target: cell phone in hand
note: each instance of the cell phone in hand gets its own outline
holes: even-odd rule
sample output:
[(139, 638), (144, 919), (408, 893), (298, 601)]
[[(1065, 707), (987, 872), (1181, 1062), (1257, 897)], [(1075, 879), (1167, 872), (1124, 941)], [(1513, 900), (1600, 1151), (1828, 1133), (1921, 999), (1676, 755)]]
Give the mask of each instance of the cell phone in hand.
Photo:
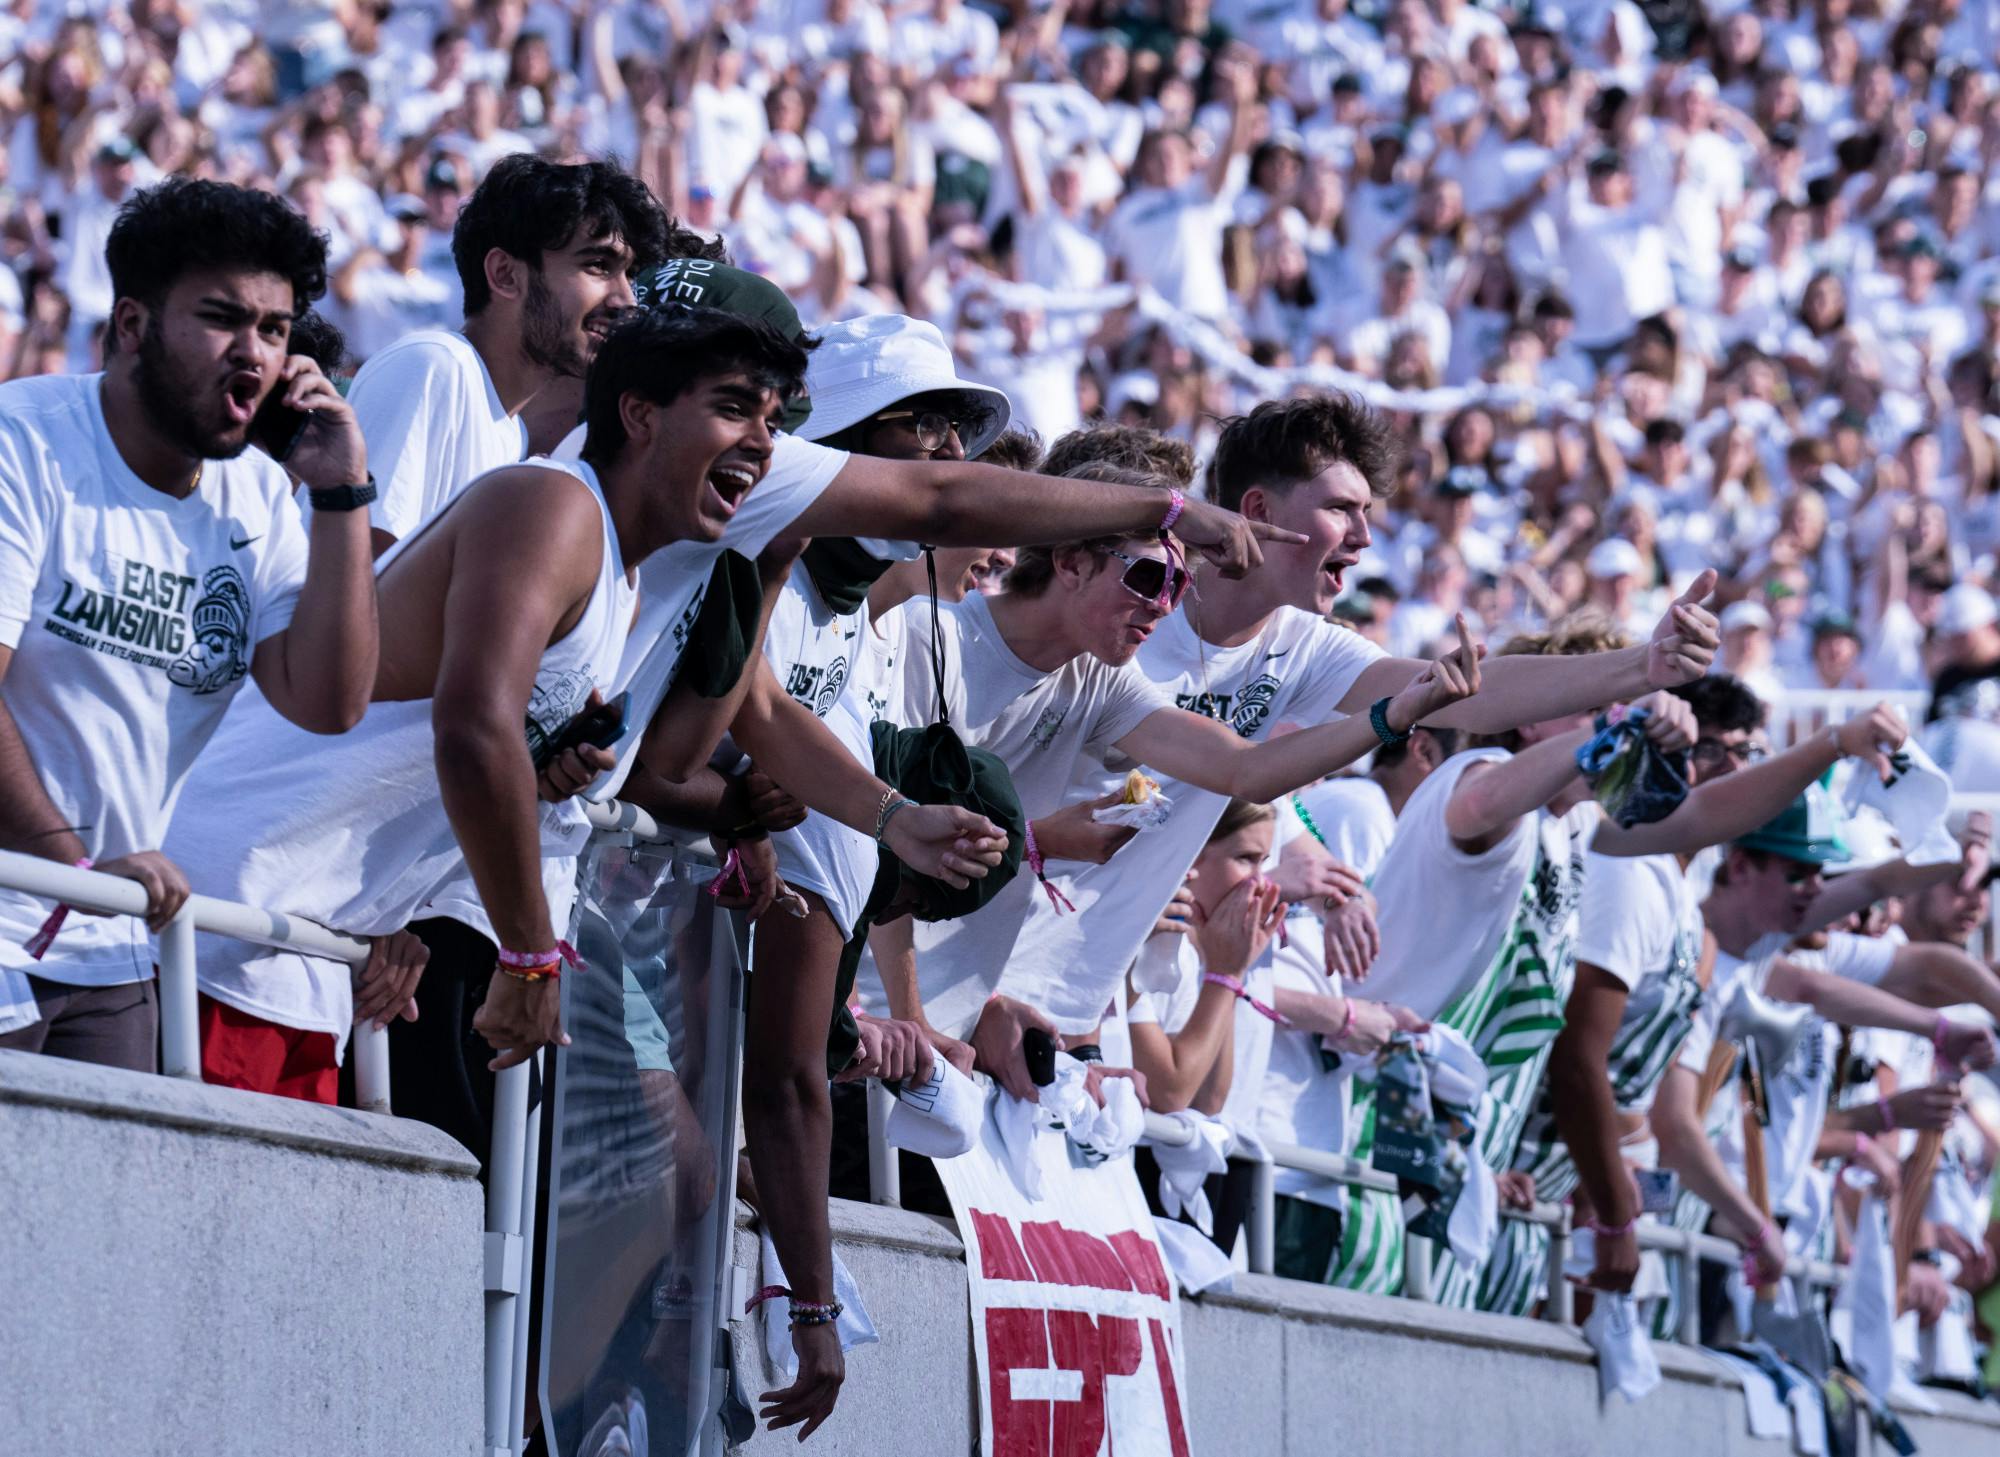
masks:
[(1037, 1087), (1048, 1087), (1055, 1080), (1055, 1044), (1050, 1035), (1041, 1029), (1032, 1027), (1024, 1030), (1022, 1050), (1030, 1080)]
[(281, 464), (288, 459), (315, 418), (313, 412), (294, 409), (283, 403), (283, 396), (288, 386), (282, 380), (271, 391), (253, 419), (248, 430), (248, 440)]
[(586, 745), (608, 749), (626, 734), (629, 691), (595, 708), (574, 716), (555, 737), (547, 741), (535, 758), (535, 766), (539, 770), (568, 750)]

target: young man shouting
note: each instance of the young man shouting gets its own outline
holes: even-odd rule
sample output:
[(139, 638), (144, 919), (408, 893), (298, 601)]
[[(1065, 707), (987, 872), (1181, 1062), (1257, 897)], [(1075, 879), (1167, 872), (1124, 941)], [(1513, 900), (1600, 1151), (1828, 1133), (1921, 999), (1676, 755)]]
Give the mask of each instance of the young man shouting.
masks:
[[(173, 180), (138, 195), (119, 213), (106, 257), (116, 296), (103, 375), (35, 378), (0, 386), (0, 846), (137, 880), (149, 891), (149, 926), (162, 928), (189, 893), (184, 873), (158, 852), (183, 784), (245, 682), (304, 739), (348, 730), (365, 712), (377, 664), (375, 595), (365, 509), (372, 495), (364, 444), (351, 411), (309, 360), (286, 349), (291, 325), (325, 288), (325, 242), (275, 196), (216, 183)], [(128, 918), (67, 917), (24, 895), (0, 891), (0, 1045), (148, 1071), (157, 1065), (153, 955), (143, 928)], [(287, 461), (318, 505), (309, 530), (301, 527), (286, 472), (250, 443), (259, 408), (271, 399), (313, 416)]]

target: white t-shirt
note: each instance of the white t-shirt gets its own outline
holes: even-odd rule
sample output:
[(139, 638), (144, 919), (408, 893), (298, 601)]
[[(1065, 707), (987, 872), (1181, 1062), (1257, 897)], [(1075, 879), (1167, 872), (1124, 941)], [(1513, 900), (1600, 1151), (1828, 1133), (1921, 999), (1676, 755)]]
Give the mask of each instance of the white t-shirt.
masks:
[(1205, 177), (1194, 177), (1177, 189), (1143, 187), (1130, 193), (1111, 214), (1104, 238), (1109, 257), (1123, 264), (1125, 280), (1154, 287), (1171, 305), (1203, 319), (1220, 320), (1228, 314), (1229, 295), (1222, 267), (1222, 238), (1231, 213), (1228, 195), (1211, 196)]
[[(120, 456), (103, 419), (100, 376), (47, 376), (0, 385), (0, 643), (14, 652), (0, 691), (61, 821), (77, 830), (91, 858), (101, 861), (160, 846), (185, 779), (245, 681), (256, 645), (288, 627), (306, 574), (308, 546), (284, 471), (259, 451), (204, 463), (196, 492), (180, 501), (139, 481)], [(17, 968), (72, 985), (110, 985), (150, 978), (154, 961), (145, 925), (135, 918), (71, 916), (42, 962), (33, 962), (21, 946), (50, 912), (46, 902), (0, 890), (0, 968)]]
[(1369, 997), (1402, 1005), (1426, 1017), (1436, 1016), (1472, 987), (1487, 970), (1520, 909), (1523, 889), (1542, 847), (1549, 865), (1565, 865), (1572, 859), (1570, 848), (1599, 816), (1595, 801), (1586, 801), (1560, 818), (1541, 809), (1520, 818), (1505, 839), (1475, 855), (1455, 846), (1446, 825), (1446, 806), (1466, 771), (1475, 764), (1504, 762), (1512, 756), (1504, 749), (1476, 749), (1452, 757), (1429, 776), (1407, 802), (1388, 852), (1373, 878), (1382, 948), (1367, 983)]
[(1357, 775), (1344, 775), (1322, 781), (1298, 791), (1291, 799), (1294, 815), (1301, 806), (1311, 822), (1304, 827), (1320, 841), (1333, 859), (1366, 877), (1373, 877), (1395, 834), (1396, 818), (1385, 790), (1372, 779)]
[(1622, 982), (1630, 993), (1637, 989), (1644, 978), (1662, 972), (1672, 958), (1683, 926), (1699, 923), (1699, 907), (1688, 879), (1673, 855), (1621, 857), (1594, 852), (1587, 853), (1584, 895), (1580, 903), (1576, 960), (1593, 964)]
[[(1355, 1058), (1344, 1059), (1340, 1067), (1329, 1070), (1320, 1036), (1294, 1028), (1274, 1028), (1260, 1097), (1259, 1132), (1266, 1143), (1289, 1143), (1337, 1155), (1347, 1151)], [(1325, 972), (1323, 947), (1316, 918), (1304, 918), (1304, 934), (1295, 922), (1288, 944), (1272, 951), (1273, 988), (1329, 997), (1343, 994), (1341, 980)], [(1330, 1207), (1343, 1208), (1348, 1198), (1348, 1186), (1283, 1168), (1275, 1176), (1276, 1191)]]
[[(373, 703), (361, 724), (340, 736), (313, 735), (282, 719), (254, 693), (226, 723), (211, 754), (200, 763), (168, 836), (167, 852), (198, 886), (227, 898), (292, 914), (353, 935), (374, 936), (399, 930), (445, 887), (465, 877), (464, 858), (438, 789), (431, 699)], [(617, 665), (634, 598), (601, 488), (589, 467), (541, 463), (574, 474), (590, 487), (599, 508), (603, 544), (593, 592), (577, 624), (540, 654), (524, 730), (531, 751), (559, 732)], [(351, 972), (344, 963), (267, 950), (224, 938), (202, 937), (199, 961), (200, 987), (219, 1001), (280, 1025), (329, 1034), (344, 1043), (352, 1015)], [(541, 807), (545, 868), (551, 830), (578, 811), (569, 803)], [(404, 551), (402, 542), (378, 564), (378, 574), (391, 571)]]
[(379, 496), (370, 509), (371, 525), (399, 539), (408, 536), (484, 472), (524, 461), (529, 447), (523, 422), (506, 411), (482, 359), (463, 334), (428, 329), (405, 335), (370, 358), (356, 376), (348, 396), (362, 429)]
[[(1084, 654), (1047, 673), (1022, 661), (1002, 640), (986, 597), (977, 594), (937, 609), (946, 665), (943, 705), (931, 672), (918, 668), (904, 673), (900, 725), (922, 726), (939, 720), (941, 705), (965, 743), (993, 752), (1011, 771), (1024, 813), (1031, 820), (1058, 809), (1082, 755), (1101, 759), (1143, 720), (1172, 703), (1132, 662), (1114, 668)], [(998, 987), (1032, 903), (1044, 895), (1035, 877), (1024, 872), (973, 917), (916, 927), (919, 993), (932, 1025), (953, 1035), (966, 1035), (987, 998)], [(933, 608), (927, 599), (915, 599), (897, 608), (907, 642), (928, 642)], [(1095, 1026), (1123, 974), (1122, 963), (1103, 987), (1086, 1026)], [(1022, 998), (1040, 1007), (1042, 999), (1030, 993)]]
[[(1764, 1132), (1768, 1194), (1774, 1213), (1795, 1215), (1807, 1212), (1795, 1199), (1810, 1168), (1828, 1105), (1837, 1037), (1832, 1025), (1816, 1018), (1783, 1068), (1763, 1070), (1771, 1120)], [(1895, 940), (1833, 933), (1823, 951), (1789, 949), (1782, 934), (1763, 937), (1742, 959), (1719, 951), (1705, 996), (1677, 1064), (1699, 1076), (1707, 1065), (1721, 1018), (1734, 996), (1737, 982), (1746, 978), (1761, 990), (1773, 961), (1779, 958), (1870, 985), (1878, 984), (1888, 971), (1899, 948)], [(1725, 1166), (1739, 1183), (1745, 1180), (1738, 1080), (1731, 1078), (1711, 1105), (1707, 1126)]]
[[(999, 990), (1040, 1007), (1065, 1033), (1087, 1031), (1095, 1022), (1226, 809), (1228, 798), (1168, 777), (1159, 782), (1174, 804), (1168, 824), (1135, 836), (1104, 866), (1054, 862), (1050, 874), (1078, 911), (1058, 913), (1039, 896)], [(1224, 723), (1246, 739), (1263, 740), (1276, 723), (1320, 724), (1341, 717), (1340, 705), (1363, 670), (1384, 654), (1358, 635), (1290, 607), (1280, 609), (1255, 638), (1231, 648), (1202, 643), (1182, 613), (1163, 618), (1135, 658), (1136, 666), (1173, 704)], [(1116, 754), (1076, 762), (1063, 802), (1102, 797), (1123, 783), (1134, 762)]]

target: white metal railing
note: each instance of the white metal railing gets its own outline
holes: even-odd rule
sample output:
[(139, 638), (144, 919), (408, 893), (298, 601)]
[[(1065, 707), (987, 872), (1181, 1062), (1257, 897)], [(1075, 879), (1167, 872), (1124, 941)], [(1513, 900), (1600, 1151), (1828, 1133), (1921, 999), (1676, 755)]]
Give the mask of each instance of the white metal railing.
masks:
[[(158, 938), (158, 980), (163, 1073), (197, 1081), (201, 1078), (198, 988), (194, 949), (196, 932), (207, 932), (277, 949), (340, 961), (358, 970), (368, 958), (369, 942), (332, 931), (304, 919), (194, 893)], [(0, 852), (0, 886), (88, 912), (144, 917), (148, 908), (146, 890), (134, 881), (14, 852)], [(353, 1033), (357, 1101), (364, 1110), (390, 1112), (387, 1038), (383, 1030), (370, 1025)]]
[(1773, 745), (1782, 750), (1828, 725), (1842, 723), (1885, 702), (1901, 710), (1908, 722), (1920, 725), (1929, 705), (1930, 694), (1923, 690), (1885, 691), (1857, 690), (1787, 690), (1770, 709), (1769, 730)]
[[(1351, 1157), (1275, 1142), (1266, 1146), (1271, 1160), (1255, 1164), (1245, 1227), (1247, 1262), (1252, 1274), (1275, 1274), (1275, 1171), (1283, 1168), (1354, 1187), (1396, 1195), (1397, 1179)], [(1699, 1344), (1699, 1265), (1704, 1262), (1734, 1265), (1742, 1261), (1742, 1249), (1724, 1237), (1643, 1223), (1636, 1231), (1639, 1247), (1682, 1256), (1678, 1338), (1686, 1344)], [(1573, 1215), (1570, 1206), (1539, 1201), (1527, 1210), (1501, 1208), (1501, 1218), (1543, 1226), (1549, 1233), (1542, 1320), (1566, 1326), (1574, 1322), (1574, 1290), (1561, 1273), (1569, 1254)], [(900, 1206), (896, 1150), (887, 1144), (883, 1123), (891, 1097), (878, 1083), (869, 1083), (869, 1159), (872, 1203)], [(1405, 1242), (1405, 1298), (1433, 1301), (1431, 1240), (1410, 1235)], [(1847, 1278), (1844, 1268), (1822, 1262), (1793, 1258), (1785, 1274), (1814, 1288), (1833, 1289)], [(1188, 1146), (1196, 1135), (1182, 1125), (1150, 1112), (1146, 1114), (1144, 1142), (1175, 1147)]]

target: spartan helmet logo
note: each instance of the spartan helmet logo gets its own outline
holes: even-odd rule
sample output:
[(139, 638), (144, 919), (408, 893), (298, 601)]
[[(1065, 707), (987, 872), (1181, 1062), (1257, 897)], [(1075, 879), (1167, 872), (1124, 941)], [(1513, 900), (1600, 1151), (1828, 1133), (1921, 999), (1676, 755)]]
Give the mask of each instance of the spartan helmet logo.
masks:
[(250, 599), (240, 574), (231, 565), (212, 568), (202, 579), (202, 593), (192, 610), (192, 642), (168, 670), (169, 681), (201, 695), (217, 691), (244, 677), (249, 633)]

